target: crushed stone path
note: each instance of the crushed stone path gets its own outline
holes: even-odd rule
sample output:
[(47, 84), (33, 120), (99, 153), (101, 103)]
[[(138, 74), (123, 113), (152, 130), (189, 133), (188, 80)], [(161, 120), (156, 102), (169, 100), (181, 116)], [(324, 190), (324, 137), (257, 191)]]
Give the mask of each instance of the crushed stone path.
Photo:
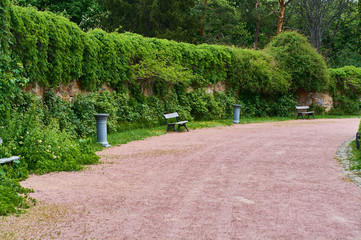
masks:
[(0, 219), (0, 238), (19, 239), (124, 239), (302, 239), (361, 239), (361, 189), (348, 179), (336, 157), (336, 151), (343, 141), (352, 137), (358, 128), (359, 119), (317, 119), (240, 125), (207, 129), (199, 129), (181, 133), (172, 133), (107, 149), (99, 153), (102, 164), (92, 166), (81, 172), (63, 172), (31, 177), (21, 184), (36, 191), (32, 194), (40, 203), (25, 214)]

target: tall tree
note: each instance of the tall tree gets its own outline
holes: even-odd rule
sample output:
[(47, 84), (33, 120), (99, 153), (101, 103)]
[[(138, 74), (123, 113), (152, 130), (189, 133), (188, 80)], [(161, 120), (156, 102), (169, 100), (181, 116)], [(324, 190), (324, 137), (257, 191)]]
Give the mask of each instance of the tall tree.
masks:
[(260, 23), (261, 19), (259, 10), (260, 4), (259, 0), (255, 0), (256, 4), (255, 3), (256, 15), (256, 30), (254, 36), (254, 40), (253, 49), (257, 49), (258, 45), (259, 34), (260, 30)]
[(329, 47), (326, 54), (329, 54), (333, 41), (340, 29), (356, 19), (352, 15), (355, 10), (353, 6), (356, 3), (352, 0), (297, 0), (293, 5), (293, 9), (300, 17), (300, 27), (304, 34), (309, 36), (311, 44), (317, 49), (319, 53), (321, 52), (322, 42), (327, 36), (329, 39)]
[(18, 0), (14, 2), (21, 6), (33, 6), (42, 11), (46, 10), (57, 13), (61, 13), (67, 17), (72, 21), (79, 25), (82, 21), (84, 22), (86, 16), (94, 15), (94, 11), (98, 10), (99, 6), (95, 0)]
[(277, 18), (278, 19), (277, 28), (277, 35), (279, 35), (282, 31), (282, 29), (285, 17), (285, 12), (286, 6), (292, 2), (294, 0), (278, 0), (279, 6), (279, 10), (275, 10), (274, 7), (273, 9), (267, 0), (263, 0), (263, 2), (273, 13)]
[(204, 27), (205, 21), (204, 23), (205, 19), (205, 15), (207, 6), (207, 2), (209, 1), (205, 0), (204, 1), (204, 9), (202, 11), (201, 24), (200, 33), (201, 37), (204, 37)]
[[(202, 24), (201, 26), (202, 42), (212, 44), (236, 45), (237, 46), (248, 46), (251, 39), (251, 35), (246, 28), (246, 25), (240, 12), (226, 0), (207, 0), (209, 1), (200, 0), (198, 3), (198, 7), (202, 15)], [(207, 3), (206, 8), (204, 7), (203, 3)]]
[(193, 12), (191, 11), (196, 4), (196, 0), (122, 0), (98, 0), (100, 4), (109, 14), (104, 23), (105, 29), (112, 31), (116, 30), (125, 31), (129, 31), (141, 34), (145, 36), (154, 37), (159, 37), (177, 40), (192, 41), (193, 38), (199, 30), (199, 16), (191, 13)]
[[(251, 47), (253, 44), (253, 48), (256, 49), (259, 47), (264, 47), (268, 43), (270, 38), (274, 35), (274, 19), (272, 15), (270, 15), (269, 10), (263, 2), (262, 0), (227, 0), (231, 5), (235, 7), (242, 17), (242, 22), (244, 22), (246, 28), (251, 35), (253, 35), (253, 42), (250, 43), (248, 47)], [(275, 6), (274, 2), (267, 3), (272, 7)]]

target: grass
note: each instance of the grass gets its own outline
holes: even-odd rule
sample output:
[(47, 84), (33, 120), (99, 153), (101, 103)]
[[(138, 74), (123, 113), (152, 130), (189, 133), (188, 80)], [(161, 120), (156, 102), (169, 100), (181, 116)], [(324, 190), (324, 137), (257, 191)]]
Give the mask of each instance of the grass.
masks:
[[(127, 143), (133, 141), (142, 140), (146, 138), (154, 136), (158, 136), (166, 134), (166, 126), (164, 125), (162, 126), (158, 126), (151, 128), (145, 128), (132, 130), (113, 133), (108, 134), (108, 142), (113, 146)], [(223, 119), (219, 120), (197, 121), (188, 122), (187, 126), (190, 130), (194, 129), (215, 127), (229, 126), (232, 125), (233, 119)], [(243, 124), (255, 123), (272, 122), (292, 120), (296, 120), (296, 116), (290, 117), (262, 117), (240, 118), (240, 123)], [(334, 115), (316, 115), (316, 119), (326, 119), (349, 118), (356, 118), (360, 116), (352, 115), (342, 116)], [(183, 132), (185, 128), (181, 128)], [(96, 139), (93, 140), (96, 142)]]
[(352, 150), (351, 151), (351, 156), (349, 160), (350, 160), (352, 166), (351, 169), (354, 170), (361, 170), (361, 149), (357, 150), (356, 147), (356, 141), (352, 141), (350, 145)]

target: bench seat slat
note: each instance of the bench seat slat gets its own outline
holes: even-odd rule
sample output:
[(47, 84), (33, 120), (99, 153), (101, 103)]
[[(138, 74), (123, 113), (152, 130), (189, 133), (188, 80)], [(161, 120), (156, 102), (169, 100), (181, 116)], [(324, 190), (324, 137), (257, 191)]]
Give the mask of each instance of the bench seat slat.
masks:
[(13, 156), (9, 158), (1, 158), (0, 160), (0, 164), (11, 162), (17, 160), (21, 159), (20, 158), (19, 156)]
[(164, 114), (163, 113), (164, 118), (168, 119), (173, 118), (179, 117), (178, 113), (174, 112), (176, 113)]
[(310, 108), (307, 106), (296, 106), (296, 109), (299, 110), (305, 110)]

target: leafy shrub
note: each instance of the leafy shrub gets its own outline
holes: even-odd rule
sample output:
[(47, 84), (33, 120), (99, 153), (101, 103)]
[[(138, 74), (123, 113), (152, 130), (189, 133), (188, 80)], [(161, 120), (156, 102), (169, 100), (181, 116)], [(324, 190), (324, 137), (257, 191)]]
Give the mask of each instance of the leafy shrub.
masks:
[(361, 68), (357, 68), (353, 66), (346, 66), (346, 67), (334, 69), (329, 69), (330, 74), (331, 78), (331, 85), (333, 92), (339, 91), (340, 90), (347, 94), (361, 94)]
[(288, 116), (294, 112), (294, 107), (296, 103), (292, 94), (278, 94), (271, 96), (265, 96), (257, 94), (250, 92), (242, 92), (240, 95), (240, 101), (242, 104), (242, 113), (244, 116), (255, 117), (278, 116)]
[(361, 90), (361, 68), (357, 68), (352, 66), (346, 66), (346, 67), (334, 69), (329, 69), (331, 80), (330, 91), (333, 97), (334, 101), (334, 105), (332, 111), (333, 114), (359, 114), (361, 106), (360, 100)]
[(232, 77), (229, 81), (230, 85), (237, 91), (241, 90), (261, 94), (266, 94), (283, 93), (287, 92), (290, 86), (290, 77), (288, 73), (276, 65), (274, 60), (271, 56), (264, 52), (245, 49), (238, 49), (234, 48), (230, 50), (233, 54)]
[(71, 104), (54, 97), (46, 96), (44, 102), (39, 98), (29, 93), (24, 93), (19, 89), (24, 79), (13, 77), (13, 73), (4, 74), (0, 71), (0, 121), (1, 137), (3, 142), (0, 146), (0, 158), (9, 157), (14, 155), (21, 156), (20, 160), (5, 164), (0, 166), (0, 215), (5, 215), (9, 213), (17, 213), (28, 206), (29, 199), (26, 194), (29, 190), (22, 188), (17, 181), (27, 178), (29, 172), (42, 173), (53, 171), (76, 170), (80, 170), (84, 164), (90, 164), (98, 162), (98, 157), (94, 154), (94, 150), (89, 140), (76, 140), (75, 132), (76, 128), (70, 126), (78, 120), (72, 112)]
[(52, 171), (61, 171), (80, 170), (84, 164), (97, 163), (98, 157), (92, 152), (83, 150), (80, 144), (75, 140), (65, 131), (60, 131), (58, 122), (54, 119), (49, 125), (44, 125), (40, 119), (33, 114), (31, 109), (28, 113), (12, 113), (11, 121), (8, 121), (2, 132), (2, 138), (5, 146), (10, 146), (11, 155), (16, 155), (21, 156), (22, 161), (26, 162), (28, 170), (38, 173), (44, 173)]
[(7, 215), (11, 213), (22, 213), (24, 208), (28, 208), (30, 204), (35, 202), (35, 199), (29, 198), (28, 194), (31, 190), (22, 187), (17, 181), (6, 176), (6, 174), (0, 166), (0, 215)]
[(280, 68), (290, 74), (292, 81), (291, 85), (294, 90), (300, 88), (301, 88), (307, 91), (321, 91), (327, 89), (329, 82), (329, 77), (326, 64), (324, 60), (310, 44), (305, 37), (295, 32), (285, 32), (273, 38), (271, 42), (266, 46), (265, 51), (275, 58), (279, 67)]

